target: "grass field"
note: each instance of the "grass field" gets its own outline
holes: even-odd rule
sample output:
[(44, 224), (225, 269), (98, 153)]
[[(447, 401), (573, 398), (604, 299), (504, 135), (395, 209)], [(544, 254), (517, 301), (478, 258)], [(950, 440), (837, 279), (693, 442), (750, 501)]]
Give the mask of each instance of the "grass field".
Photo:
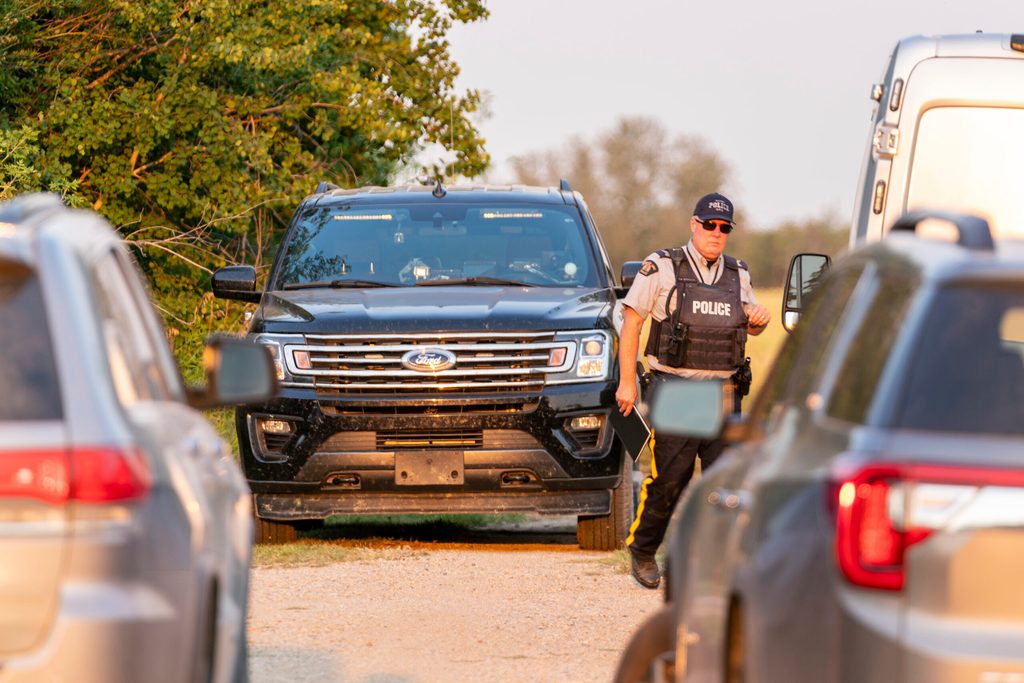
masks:
[(747, 346), (747, 354), (751, 359), (753, 378), (751, 393), (744, 402), (744, 413), (752, 404), (752, 400), (767, 377), (768, 372), (782, 343), (786, 339), (787, 334), (781, 324), (782, 288), (772, 288), (770, 289), (756, 289), (755, 293), (758, 303), (767, 306), (771, 313), (772, 320), (768, 327), (758, 336), (749, 338)]

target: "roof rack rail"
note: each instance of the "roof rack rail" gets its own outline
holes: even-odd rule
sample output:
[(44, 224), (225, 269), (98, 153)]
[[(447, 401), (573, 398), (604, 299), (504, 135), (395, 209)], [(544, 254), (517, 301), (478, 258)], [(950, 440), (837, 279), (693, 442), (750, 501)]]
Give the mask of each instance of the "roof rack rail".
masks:
[(331, 183), (327, 181), (322, 181), (316, 186), (315, 194), (320, 194), (332, 191), (341, 189), (337, 184)]
[(63, 209), (67, 208), (60, 196), (54, 193), (42, 192), (34, 192), (20, 195), (4, 202), (0, 203), (0, 223), (20, 223), (32, 215), (46, 211)]
[(571, 193), (573, 191), (569, 183), (566, 179), (561, 179), (560, 182), (559, 187), (561, 191), (569, 192)]
[(968, 249), (982, 251), (994, 251), (995, 246), (988, 223), (983, 219), (976, 216), (962, 214), (951, 212), (923, 210), (906, 213), (895, 222), (890, 229), (891, 232), (903, 231), (915, 232), (919, 224), (930, 219), (942, 220), (953, 224), (958, 230), (958, 244)]

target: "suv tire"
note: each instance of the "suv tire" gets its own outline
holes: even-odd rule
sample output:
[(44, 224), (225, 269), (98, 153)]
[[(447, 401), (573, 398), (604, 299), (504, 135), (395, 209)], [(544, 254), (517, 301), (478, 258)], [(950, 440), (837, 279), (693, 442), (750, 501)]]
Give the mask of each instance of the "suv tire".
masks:
[[(660, 680), (656, 674), (655, 666), (665, 666), (663, 657), (673, 659), (675, 626), (674, 621), (673, 604), (669, 602), (664, 604), (661, 608), (646, 618), (635, 631), (622, 654), (613, 681), (617, 683), (637, 683)], [(659, 673), (670, 673), (664, 670)]]
[(633, 498), (632, 461), (621, 447), (619, 451), (621, 459), (619, 484), (613, 490), (610, 514), (604, 515), (579, 515), (577, 523), (577, 541), (581, 549), (606, 551), (622, 548), (633, 518), (634, 509)]
[(256, 517), (256, 542), (260, 544), (276, 544), (289, 543), (295, 541), (297, 537), (297, 528), (291, 523), (265, 519)]

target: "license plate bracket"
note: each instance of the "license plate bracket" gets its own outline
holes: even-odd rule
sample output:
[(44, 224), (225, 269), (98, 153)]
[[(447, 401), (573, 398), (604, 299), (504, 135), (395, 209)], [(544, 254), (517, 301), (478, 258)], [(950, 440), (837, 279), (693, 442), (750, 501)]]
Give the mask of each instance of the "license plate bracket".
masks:
[(464, 485), (464, 451), (438, 450), (436, 451), (399, 451), (395, 453), (395, 485), (417, 486)]

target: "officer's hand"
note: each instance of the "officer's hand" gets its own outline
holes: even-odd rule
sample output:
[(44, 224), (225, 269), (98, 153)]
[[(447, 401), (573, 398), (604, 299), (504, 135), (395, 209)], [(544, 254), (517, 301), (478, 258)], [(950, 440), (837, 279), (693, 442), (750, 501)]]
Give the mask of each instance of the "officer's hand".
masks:
[(767, 326), (771, 319), (771, 315), (767, 307), (759, 304), (744, 304), (744, 310), (748, 318), (748, 324), (752, 327), (763, 327)]
[(616, 401), (620, 411), (624, 416), (628, 416), (632, 410), (638, 398), (638, 392), (635, 383), (624, 383), (620, 382), (616, 395)]

